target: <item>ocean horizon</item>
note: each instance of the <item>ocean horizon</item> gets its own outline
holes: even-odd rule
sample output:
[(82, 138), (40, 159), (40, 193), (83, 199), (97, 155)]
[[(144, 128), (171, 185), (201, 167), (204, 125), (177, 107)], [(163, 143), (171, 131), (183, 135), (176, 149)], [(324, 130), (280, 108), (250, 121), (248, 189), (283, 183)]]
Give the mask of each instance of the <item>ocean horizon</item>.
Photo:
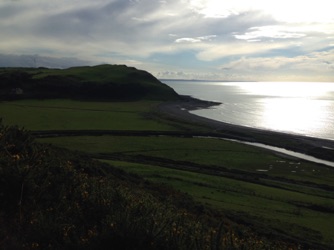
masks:
[(204, 100), (220, 102), (221, 105), (213, 106), (207, 109), (202, 109), (191, 111), (191, 113), (204, 117), (223, 122), (238, 125), (274, 131), (320, 138), (334, 140), (334, 83), (330, 82), (237, 82), (215, 81), (191, 80), (167, 80), (165, 79), (161, 81), (171, 87), (180, 95), (187, 95)]

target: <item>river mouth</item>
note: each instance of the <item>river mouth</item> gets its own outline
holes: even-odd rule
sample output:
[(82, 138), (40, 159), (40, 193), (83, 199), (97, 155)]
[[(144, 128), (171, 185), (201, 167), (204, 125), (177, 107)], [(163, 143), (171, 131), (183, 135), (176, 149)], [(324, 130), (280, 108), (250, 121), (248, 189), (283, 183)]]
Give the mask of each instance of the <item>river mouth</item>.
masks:
[[(193, 137), (204, 138), (210, 138), (214, 139), (230, 141), (239, 143), (256, 147), (262, 148), (292, 157), (299, 159), (305, 160), (311, 162), (324, 165), (331, 167), (334, 167), (334, 162), (320, 159), (309, 155), (297, 152), (283, 148), (268, 145), (261, 143), (244, 141), (235, 139), (223, 138), (224, 137), (199, 136), (195, 136)], [(257, 169), (257, 171), (262, 172), (266, 172), (269, 170), (261, 169)]]
[(316, 163), (321, 164), (332, 167), (334, 167), (334, 162), (324, 160), (308, 155), (300, 153), (282, 148), (277, 147), (264, 144), (255, 142), (250, 142), (232, 139), (223, 139), (225, 140), (232, 141), (244, 144), (253, 146), (267, 149), (273, 151), (277, 152), (300, 159)]

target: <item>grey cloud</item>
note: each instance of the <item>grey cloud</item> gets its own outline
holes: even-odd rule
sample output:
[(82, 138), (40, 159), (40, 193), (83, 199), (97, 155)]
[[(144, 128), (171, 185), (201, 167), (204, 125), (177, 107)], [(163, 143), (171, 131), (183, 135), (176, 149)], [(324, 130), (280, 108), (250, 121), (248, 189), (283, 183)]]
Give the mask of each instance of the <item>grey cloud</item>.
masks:
[(1, 22), (5, 22), (9, 19), (16, 15), (16, 14), (20, 12), (20, 10), (15, 5), (11, 4), (12, 5), (7, 5), (1, 6), (0, 4), (0, 18)]
[(37, 55), (18, 55), (4, 54), (0, 54), (0, 67), (37, 67), (60, 68), (66, 68), (76, 66), (93, 65), (97, 63), (81, 60), (76, 58), (64, 57), (60, 58), (50, 57), (45, 57)]
[[(35, 10), (30, 9), (25, 5), (19, 6), (7, 5), (11, 12), (16, 14), (12, 21), (11, 27), (7, 29), (0, 25), (0, 29), (12, 39), (18, 39), (32, 36), (40, 38), (41, 43), (46, 43), (51, 39), (53, 44), (56, 40), (64, 46), (89, 42), (98, 44), (102, 41), (110, 41), (111, 46), (114, 46), (117, 42), (129, 47), (135, 44), (150, 44), (161, 45), (170, 42), (170, 37), (167, 35), (171, 33), (179, 35), (179, 39), (183, 37), (199, 37), (214, 34), (221, 37), (233, 39), (230, 33), (242, 29), (248, 29), (249, 27), (263, 21), (262, 17), (257, 13), (250, 12), (238, 16), (234, 16), (224, 19), (205, 19), (200, 15), (186, 8), (187, 6), (175, 0), (164, 2), (146, 0), (140, 1), (129, 1), (120, 0), (116, 1), (97, 1), (93, 4), (81, 4), (78, 2), (77, 7), (73, 6), (62, 10), (55, 10), (48, 6), (44, 7), (48, 12), (43, 13), (42, 11), (44, 4), (40, 2), (40, 10), (37, 4), (33, 6)], [(173, 12), (178, 13), (177, 19), (171, 15)], [(29, 38), (25, 40), (29, 44)], [(27, 16), (26, 20), (23, 16)]]
[(282, 56), (268, 57), (244, 57), (221, 65), (221, 70), (224, 71), (229, 70), (239, 75), (243, 75), (251, 73), (255, 75), (260, 73), (264, 77), (269, 76), (268, 79), (273, 76), (274, 72), (278, 72), (277, 79), (284, 75), (285, 77), (294, 75), (308, 77), (313, 75), (320, 80), (330, 80), (334, 75), (333, 71), (334, 65), (333, 60), (334, 62), (334, 50), (327, 50), (329, 51), (317, 52), (313, 52), (308, 54), (291, 57)]

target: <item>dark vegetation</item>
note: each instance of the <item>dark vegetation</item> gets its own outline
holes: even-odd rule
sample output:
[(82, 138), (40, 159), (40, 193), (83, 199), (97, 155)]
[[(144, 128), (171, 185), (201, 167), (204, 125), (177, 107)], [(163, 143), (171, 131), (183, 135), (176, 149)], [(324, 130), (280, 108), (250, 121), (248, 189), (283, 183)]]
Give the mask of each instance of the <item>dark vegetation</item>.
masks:
[(0, 125), (0, 201), (1, 205), (0, 216), (0, 249), (241, 249), (266, 249), (270, 248), (285, 249), (289, 247), (296, 248), (294, 244), (258, 236), (247, 227), (234, 224), (227, 218), (194, 202), (191, 197), (164, 186), (150, 183), (135, 175), (128, 174), (118, 169), (91, 159), (84, 155), (48, 145), (36, 143), (30, 133), (22, 129)]
[(29, 68), (25, 69), (20, 68), (16, 69), (10, 68), (4, 68), (0, 69), (0, 100), (31, 99), (36, 98), (40, 99), (61, 98), (68, 98), (82, 100), (96, 100), (113, 101), (117, 100), (128, 101), (147, 99), (156, 100), (175, 100), (179, 98), (173, 89), (162, 83), (153, 76), (147, 72), (123, 65), (102, 65), (91, 67), (78, 67), (60, 70), (40, 68), (36, 69)]

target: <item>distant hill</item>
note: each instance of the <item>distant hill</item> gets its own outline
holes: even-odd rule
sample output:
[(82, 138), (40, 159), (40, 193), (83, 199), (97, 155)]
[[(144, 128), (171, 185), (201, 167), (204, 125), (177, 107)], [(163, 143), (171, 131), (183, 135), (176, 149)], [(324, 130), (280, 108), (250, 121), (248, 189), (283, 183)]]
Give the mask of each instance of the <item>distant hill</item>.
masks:
[(74, 67), (66, 69), (30, 68), (0, 68), (0, 99), (3, 100), (32, 98), (65, 98), (91, 100), (120, 100), (125, 101), (146, 99), (153, 100), (174, 100), (179, 98), (176, 92), (168, 86), (162, 83), (152, 75), (145, 71), (123, 65), (100, 65), (98, 66), (92, 66)]

